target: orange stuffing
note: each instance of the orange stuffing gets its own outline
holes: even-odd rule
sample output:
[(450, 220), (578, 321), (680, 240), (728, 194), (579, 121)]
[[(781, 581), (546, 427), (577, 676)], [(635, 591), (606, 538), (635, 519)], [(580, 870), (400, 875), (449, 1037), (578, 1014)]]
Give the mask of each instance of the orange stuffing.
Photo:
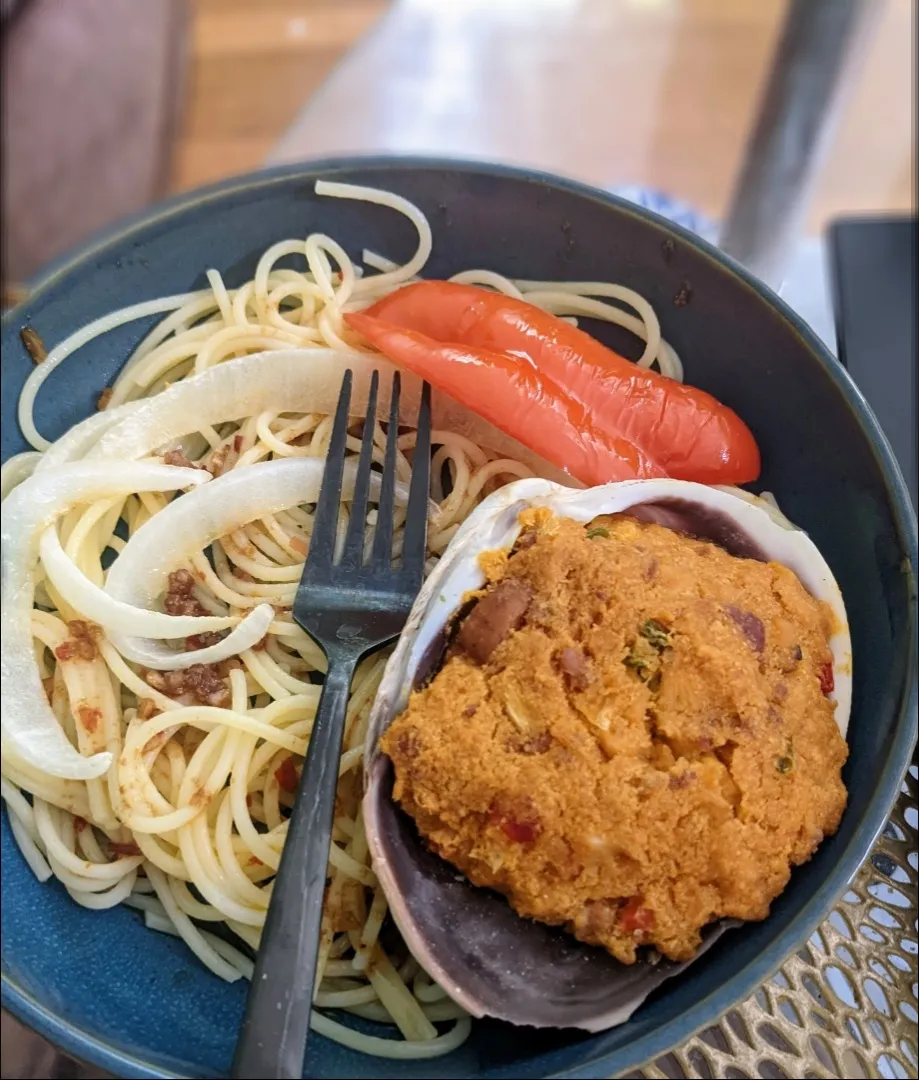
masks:
[(836, 830), (847, 799), (840, 772), (848, 753), (831, 702), (830, 614), (784, 566), (734, 557), (718, 547), (621, 514), (583, 525), (542, 513), (527, 512), (524, 532), (510, 557), (482, 560), (490, 579), (454, 632), (443, 666), (427, 686), (416, 691), (381, 743), (395, 767), (395, 798), (414, 819), (430, 847), (478, 885), (495, 889), (523, 916), (564, 927), (582, 941), (604, 947), (623, 963), (633, 963), (642, 945), (678, 961), (693, 956), (705, 925), (722, 918), (763, 920), (797, 864), (807, 861), (824, 837)]

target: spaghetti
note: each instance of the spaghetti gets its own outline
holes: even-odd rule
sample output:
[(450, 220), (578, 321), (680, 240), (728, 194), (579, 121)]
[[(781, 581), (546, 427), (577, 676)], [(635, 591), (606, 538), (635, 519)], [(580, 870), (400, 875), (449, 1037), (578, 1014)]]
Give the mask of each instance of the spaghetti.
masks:
[[(292, 619), (290, 608), (313, 525), (308, 474), (317, 488), (342, 372), (352, 367), (360, 402), (361, 377), (382, 363), (354, 341), (342, 319), (421, 274), (433, 247), (430, 225), (419, 209), (394, 194), (345, 184), (317, 182), (319, 195), (368, 201), (404, 214), (418, 231), (417, 251), (403, 266), (364, 251), (362, 267), (324, 233), (276, 243), (264, 253), (250, 282), (229, 289), (216, 269), (208, 271), (208, 289), (141, 303), (97, 319), (54, 347), (28, 377), (19, 404), (19, 425), (34, 451), (12, 457), (3, 467), (5, 559), (10, 549), (5, 530), (34, 528), (40, 557), (17, 556), (14, 576), (34, 599), (22, 633), (55, 723), (79, 756), (101, 766), (83, 777), (51, 767), (4, 731), (2, 795), (19, 849), (40, 881), (55, 877), (77, 903), (100, 911), (123, 903), (140, 911), (148, 928), (180, 937), (207, 968), (229, 982), (250, 976), (325, 669), (322, 653)], [(426, 975), (387, 922), (387, 903), (373, 873), (361, 816), (362, 769), (368, 716), (386, 659), (379, 653), (363, 661), (352, 686), (341, 762), (312, 1026), (323, 1035), (365, 1053), (397, 1058), (427, 1058), (450, 1052), (467, 1037), (471, 1020)], [(541, 469), (538, 461), (446, 402), (435, 417), (429, 540), (431, 565), (473, 507), (496, 487)], [(35, 398), (50, 373), (74, 352), (118, 326), (156, 314), (165, 316), (129, 357), (99, 412), (52, 444), (39, 432), (34, 417)], [(679, 378), (683, 371), (648, 302), (629, 289), (602, 283), (515, 282), (488, 270), (470, 270), (453, 279), (520, 296), (567, 319), (586, 316), (620, 324), (647, 342), (639, 363)], [(48, 520), (26, 515), (27, 493), (70, 491)], [(357, 417), (348, 452), (356, 458), (363, 423), (375, 424), (376, 459), (382, 461), (386, 432), (378, 417)], [(355, 1029), (324, 1010), (397, 1026), (401, 1039)], [(157, 471), (168, 468), (174, 487), (187, 487), (190, 468), (214, 477), (175, 500)], [(258, 612), (267, 613), (255, 639), (236, 649), (223, 634), (240, 635)], [(399, 479), (410, 476), (415, 433), (400, 435)], [(192, 630), (150, 642), (167, 614)], [(12, 659), (4, 652), (4, 694), (13, 700)], [(73, 475), (95, 494), (74, 498)], [(19, 534), (14, 549), (29, 552), (30, 537)], [(281, 264), (293, 257), (306, 262), (297, 270)], [(405, 508), (396, 517), (396, 548)]]

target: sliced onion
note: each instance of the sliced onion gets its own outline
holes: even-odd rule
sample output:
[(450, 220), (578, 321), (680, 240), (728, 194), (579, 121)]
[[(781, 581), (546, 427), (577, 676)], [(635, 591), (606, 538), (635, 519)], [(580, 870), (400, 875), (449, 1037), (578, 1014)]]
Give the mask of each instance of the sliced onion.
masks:
[[(104, 590), (114, 599), (137, 608), (149, 607), (165, 589), (169, 573), (220, 537), (262, 517), (317, 500), (325, 463), (317, 458), (296, 457), (242, 466), (173, 502), (150, 519), (129, 540), (109, 571)], [(125, 657), (154, 668), (159, 654), (154, 643), (112, 632), (108, 637)], [(196, 653), (170, 653), (171, 669), (202, 662), (215, 663), (208, 649)], [(348, 461), (343, 476), (343, 499), (347, 499), (353, 490), (355, 465)], [(248, 616), (251, 621), (265, 608), (270, 615), (256, 641), (264, 635), (274, 615), (271, 605), (262, 605)], [(403, 504), (408, 496), (404, 485), (396, 484), (396, 501)], [(225, 646), (248, 625), (245, 620), (220, 645)], [(371, 477), (371, 498), (379, 489), (379, 473)]]
[(215, 664), (253, 648), (266, 634), (275, 617), (274, 609), (270, 604), (264, 603), (257, 606), (243, 618), (227, 637), (211, 646), (184, 652), (175, 650), (143, 637), (132, 637), (109, 630), (109, 637), (125, 658), (154, 670), (176, 670), (185, 669), (197, 664)]
[(124, 420), (137, 410), (140, 403), (134, 401), (94, 413), (71, 428), (45, 450), (36, 469), (38, 473), (56, 466), (80, 459), (84, 456), (107, 430)]
[[(349, 368), (355, 373), (350, 412), (356, 417), (365, 416), (371, 375), (378, 368), (381, 378), (376, 418), (387, 420), (393, 366), (377, 354), (343, 353), (328, 349), (273, 350), (228, 361), (179, 382), (141, 403), (135, 412), (105, 432), (88, 457), (115, 460), (137, 459), (148, 455), (176, 440), (204, 428), (283, 406), (289, 412), (334, 413), (344, 373)], [(433, 427), (456, 433), (500, 454), (522, 462), (537, 472), (571, 484), (571, 479), (515, 440), (441, 393), (435, 395), (433, 406)], [(415, 424), (420, 401), (421, 379), (403, 371), (400, 412), (403, 424)]]
[(70, 743), (47, 701), (33, 650), (30, 623), (34, 597), (34, 583), (31, 571), (38, 538), (58, 517), (80, 503), (143, 491), (168, 491), (202, 484), (211, 478), (204, 471), (144, 463), (102, 462), (70, 464), (31, 477), (14, 489), (3, 503), (2, 530), (2, 605), (5, 631), (0, 639), (0, 694), (4, 703), (2, 719), (2, 743), (27, 763), (51, 775), (83, 781), (103, 775), (111, 764), (111, 753), (101, 753), (87, 759)]
[(4, 462), (0, 471), (0, 501), (5, 498), (12, 490), (30, 476), (36, 469), (42, 458), (41, 452), (35, 451), (27, 451), (12, 456)]
[(102, 626), (108, 631), (130, 635), (171, 640), (207, 632), (225, 630), (240, 624), (240, 616), (193, 616), (173, 615), (132, 606), (115, 599), (85, 576), (63, 549), (56, 530), (53, 526), (41, 535), (39, 549), (42, 562), (51, 583), (66, 603), (86, 618)]

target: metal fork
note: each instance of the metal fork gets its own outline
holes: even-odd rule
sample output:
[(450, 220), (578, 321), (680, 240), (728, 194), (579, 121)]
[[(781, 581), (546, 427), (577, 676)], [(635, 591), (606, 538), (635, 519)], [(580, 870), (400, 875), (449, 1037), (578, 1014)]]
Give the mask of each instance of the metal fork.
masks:
[(352, 380), (348, 370), (341, 389), (307, 557), (293, 608), (293, 617), (325, 651), (328, 667), (259, 949), (232, 1068), (232, 1077), (301, 1080), (308, 1036), (340, 756), (350, 685), (360, 658), (395, 638), (403, 627), (422, 582), (426, 540), (426, 520), (430, 463), (430, 386), (423, 387), (400, 566), (394, 567), (392, 555), (400, 385), (398, 372), (394, 377), (376, 526), (369, 561), (364, 565), (365, 525), (370, 488), (375, 414), (379, 383), (378, 372), (373, 374), (348, 526), (340, 561), (335, 556)]

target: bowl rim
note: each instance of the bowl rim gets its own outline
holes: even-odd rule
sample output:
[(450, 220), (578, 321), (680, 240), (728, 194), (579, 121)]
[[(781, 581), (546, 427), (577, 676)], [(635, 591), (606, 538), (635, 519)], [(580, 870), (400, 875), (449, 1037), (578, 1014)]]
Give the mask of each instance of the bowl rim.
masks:
[[(862, 432), (879, 467), (893, 513), (899, 547), (907, 556), (906, 576), (912, 600), (907, 631), (916, 657), (917, 627), (916, 581), (919, 576), (916, 517), (902, 473), (887, 439), (866, 400), (846, 370), (796, 312), (770, 288), (724, 252), (695, 233), (653, 211), (597, 187), (551, 173), (479, 159), (419, 155), (353, 154), (306, 160), (243, 174), (170, 198), (118, 222), (56, 260), (37, 276), (27, 300), (3, 313), (1, 328), (15, 324), (63, 278), (86, 268), (89, 262), (152, 227), (193, 209), (220, 203), (225, 198), (340, 172), (368, 169), (398, 173), (436, 170), (489, 175), (546, 186), (616, 210), (667, 231), (728, 272), (783, 318), (841, 393)], [(865, 814), (829, 876), (786, 930), (761, 954), (684, 1012), (612, 1054), (599, 1054), (574, 1067), (552, 1073), (546, 1080), (590, 1080), (617, 1057), (617, 1070), (632, 1069), (667, 1052), (720, 1017), (729, 1008), (755, 991), (823, 921), (869, 852), (898, 797), (914, 745), (918, 673), (915, 661), (908, 669), (901, 690), (894, 731), (881, 779)], [(160, 1080), (171, 1075), (53, 1013), (4, 971), (0, 975), (0, 1002), (13, 1016), (74, 1057), (120, 1075), (127, 1066), (132, 1076)]]

